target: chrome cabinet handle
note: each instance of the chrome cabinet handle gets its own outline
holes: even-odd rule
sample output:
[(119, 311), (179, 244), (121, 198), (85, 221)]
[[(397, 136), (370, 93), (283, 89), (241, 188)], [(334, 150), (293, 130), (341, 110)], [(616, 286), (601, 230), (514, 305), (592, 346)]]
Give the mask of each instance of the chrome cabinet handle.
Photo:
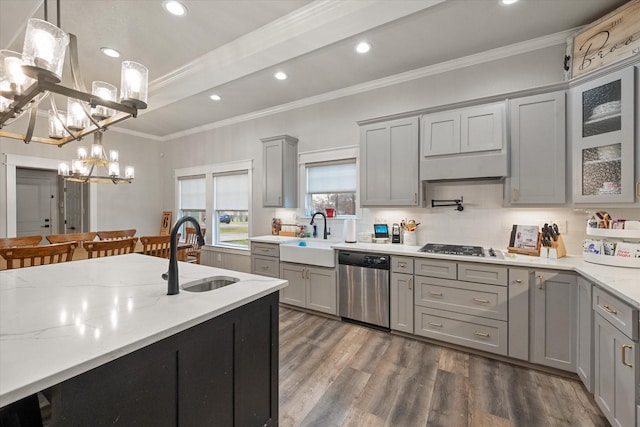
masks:
[(412, 290), (412, 284), (413, 278), (410, 278), (408, 282), (408, 289), (411, 290)]
[(523, 283), (522, 282), (522, 280), (520, 279), (516, 279), (515, 282), (519, 284)]
[(301, 278), (304, 279), (305, 277), (305, 269), (302, 269), (301, 272)]
[(544, 279), (542, 275), (538, 275), (538, 289), (543, 289), (543, 281)]
[(398, 265), (400, 268), (404, 268), (406, 267), (406, 263), (404, 262), (399, 262)]
[(484, 338), (490, 337), (490, 334), (488, 333), (479, 332), (475, 330), (473, 334), (477, 336), (486, 337)]
[(443, 293), (442, 292), (430, 291), (429, 292), (430, 295), (439, 296), (443, 296)]
[(414, 193), (414, 203), (417, 203), (417, 193)]
[(474, 301), (478, 303), (486, 304), (490, 303), (490, 301), (485, 299), (473, 298), (473, 302)]
[(616, 315), (618, 314), (618, 311), (612, 308), (607, 304), (602, 304), (604, 305), (600, 305), (600, 307), (609, 313)]
[(436, 327), (440, 327), (440, 328), (444, 326), (440, 323), (430, 322), (427, 323), (430, 325)]
[(636, 197), (640, 197), (640, 181), (636, 181), (635, 189)]
[(631, 363), (627, 363), (626, 360), (626, 351), (627, 347), (630, 351), (632, 348), (632, 346), (630, 345), (622, 345), (621, 348), (621, 361), (623, 365), (633, 368), (633, 366)]

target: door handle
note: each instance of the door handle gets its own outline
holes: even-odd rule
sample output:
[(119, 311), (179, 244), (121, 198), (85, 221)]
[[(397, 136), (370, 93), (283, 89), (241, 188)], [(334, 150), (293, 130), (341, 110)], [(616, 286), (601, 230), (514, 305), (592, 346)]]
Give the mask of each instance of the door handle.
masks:
[(41, 228), (50, 228), (50, 226), (51, 225), (47, 224), (40, 227)]
[(412, 280), (414, 279), (410, 278), (408, 282), (408, 289), (411, 290), (412, 288)]
[(44, 222), (48, 222), (51, 220), (49, 218), (45, 218), (44, 221)]
[(543, 281), (544, 279), (542, 275), (538, 275), (538, 289), (543, 289)]
[(616, 310), (612, 308), (607, 304), (604, 304), (599, 306), (609, 313), (616, 315), (618, 314), (617, 310)]
[(518, 189), (513, 189), (513, 202), (518, 201)]
[(623, 365), (633, 368), (633, 366), (631, 363), (627, 363), (626, 360), (626, 350), (627, 348), (631, 350), (633, 346), (629, 345), (622, 345), (621, 348), (621, 360)]

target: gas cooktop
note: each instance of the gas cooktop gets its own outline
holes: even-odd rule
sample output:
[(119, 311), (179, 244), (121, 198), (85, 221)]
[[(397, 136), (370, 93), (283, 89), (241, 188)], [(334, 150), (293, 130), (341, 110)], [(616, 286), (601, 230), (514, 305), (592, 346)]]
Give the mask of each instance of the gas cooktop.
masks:
[(447, 244), (440, 244), (428, 243), (418, 250), (420, 252), (440, 254), (458, 255), (469, 256), (484, 257), (484, 251), (482, 247), (478, 246), (453, 245)]

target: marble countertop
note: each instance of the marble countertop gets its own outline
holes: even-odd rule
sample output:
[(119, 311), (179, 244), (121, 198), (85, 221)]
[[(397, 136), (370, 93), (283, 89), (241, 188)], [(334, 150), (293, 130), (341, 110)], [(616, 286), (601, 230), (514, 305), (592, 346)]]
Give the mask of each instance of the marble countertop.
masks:
[(268, 235), (261, 236), (253, 237), (249, 239), (251, 242), (268, 243), (272, 243), (279, 244), (294, 241), (301, 240), (297, 237), (288, 236)]
[(286, 280), (260, 276), (187, 263), (179, 263), (179, 281), (181, 286), (190, 281), (218, 275), (237, 277), (240, 282), (213, 291), (193, 293), (181, 290), (178, 295), (166, 296), (167, 284), (160, 275), (168, 269), (168, 260), (137, 254), (124, 255), (20, 269), (0, 271), (0, 407), (94, 368), (119, 357), (265, 296), (286, 286)]

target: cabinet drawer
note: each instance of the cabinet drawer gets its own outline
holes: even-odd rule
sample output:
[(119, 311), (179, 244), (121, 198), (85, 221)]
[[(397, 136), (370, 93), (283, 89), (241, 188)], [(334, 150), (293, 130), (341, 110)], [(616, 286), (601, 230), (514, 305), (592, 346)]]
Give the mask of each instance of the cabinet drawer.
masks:
[(264, 256), (279, 257), (279, 244), (254, 243), (253, 241), (251, 244), (251, 251), (252, 255), (259, 255)]
[(415, 262), (414, 273), (417, 275), (441, 278), (450, 279), (457, 279), (456, 262), (431, 259), (416, 259)]
[(507, 286), (507, 268), (503, 267), (472, 263), (458, 263), (458, 274), (457, 278), (462, 281), (482, 283), (493, 285)]
[(414, 270), (414, 265), (413, 258), (392, 256), (391, 259), (391, 271), (397, 273), (413, 274)]
[(417, 306), (415, 317), (415, 334), (426, 337), (481, 350), (502, 355), (507, 355), (507, 322), (481, 318), (474, 316), (450, 312)]
[(416, 277), (415, 305), (434, 308), (479, 316), (503, 321), (507, 321), (507, 287), (496, 286), (463, 282), (444, 279), (421, 277)]
[(616, 297), (597, 287), (593, 288), (593, 308), (595, 312), (599, 313), (619, 330), (633, 340), (638, 341), (638, 311), (621, 301)]
[(279, 259), (271, 257), (262, 257), (253, 255), (252, 258), (252, 273), (267, 276), (278, 278), (279, 276)]

